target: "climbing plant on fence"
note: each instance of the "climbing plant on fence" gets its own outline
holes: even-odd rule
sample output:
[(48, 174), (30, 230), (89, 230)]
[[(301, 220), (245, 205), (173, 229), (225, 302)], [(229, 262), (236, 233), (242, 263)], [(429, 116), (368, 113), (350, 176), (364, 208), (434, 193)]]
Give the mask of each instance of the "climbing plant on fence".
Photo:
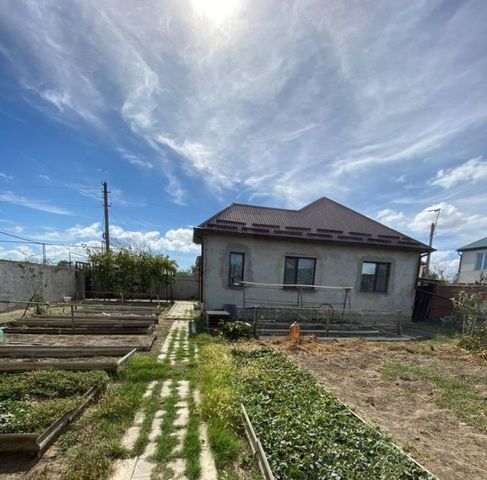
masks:
[(167, 256), (143, 251), (134, 251), (130, 249), (122, 249), (120, 250), (101, 253), (88, 250), (89, 259), (92, 264), (95, 290), (120, 294), (130, 294), (135, 293), (146, 294), (158, 291), (172, 282), (177, 270), (177, 262)]

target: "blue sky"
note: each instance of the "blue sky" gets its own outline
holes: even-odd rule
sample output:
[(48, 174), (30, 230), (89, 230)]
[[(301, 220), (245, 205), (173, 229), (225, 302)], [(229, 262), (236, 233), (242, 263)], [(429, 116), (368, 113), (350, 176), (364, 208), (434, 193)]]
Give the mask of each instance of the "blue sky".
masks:
[[(200, 0), (142, 1), (20, 1), (0, 3), (0, 231), (56, 243), (99, 245), (102, 215), (101, 182), (106, 179), (111, 187), (111, 213), (113, 243), (143, 245), (175, 257), (183, 268), (192, 264), (199, 249), (191, 244), (191, 228), (232, 201), (296, 208), (324, 195), (424, 241), (433, 215), (428, 209), (442, 208), (435, 245), (439, 251), (434, 261), (449, 271), (455, 270), (458, 247), (487, 235), (487, 54), (487, 3), (483, 1), (291, 1)], [(0, 243), (0, 256), (13, 259), (40, 254), (37, 245)], [(67, 256), (67, 250), (82, 253), (76, 247), (48, 246), (48, 256), (54, 260)]]

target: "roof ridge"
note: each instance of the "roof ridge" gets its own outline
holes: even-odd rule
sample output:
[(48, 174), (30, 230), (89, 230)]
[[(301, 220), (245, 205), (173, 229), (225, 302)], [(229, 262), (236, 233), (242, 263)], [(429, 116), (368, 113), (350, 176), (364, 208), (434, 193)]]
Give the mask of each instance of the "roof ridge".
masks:
[(240, 203), (233, 203), (229, 206), (234, 205), (236, 205), (246, 207), (257, 208), (275, 210), (285, 211), (292, 212), (298, 212), (303, 209), (288, 209), (277, 207), (273, 207), (257, 205), (248, 204)]

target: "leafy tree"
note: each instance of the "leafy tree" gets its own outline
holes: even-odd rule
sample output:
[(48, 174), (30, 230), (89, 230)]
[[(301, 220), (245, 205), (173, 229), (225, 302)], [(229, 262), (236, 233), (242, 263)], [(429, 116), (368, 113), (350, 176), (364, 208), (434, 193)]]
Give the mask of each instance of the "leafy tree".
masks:
[(93, 269), (95, 284), (105, 292), (114, 292), (122, 294), (131, 294), (135, 293), (148, 294), (153, 291), (157, 291), (172, 282), (177, 269), (177, 263), (167, 256), (144, 251), (135, 251), (129, 248), (123, 248), (119, 250), (100, 253), (88, 250), (88, 256)]

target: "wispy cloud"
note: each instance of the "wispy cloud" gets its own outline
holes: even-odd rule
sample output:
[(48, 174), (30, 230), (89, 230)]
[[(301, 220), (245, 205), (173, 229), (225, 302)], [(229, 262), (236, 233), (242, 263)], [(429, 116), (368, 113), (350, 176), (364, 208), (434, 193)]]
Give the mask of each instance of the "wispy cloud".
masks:
[(6, 174), (2, 172), (0, 172), (0, 178), (2, 178), (8, 181), (8, 180), (12, 180), (13, 178), (13, 176)]
[(41, 201), (18, 195), (11, 191), (0, 191), (0, 202), (4, 202), (21, 206), (27, 208), (45, 212), (50, 213), (61, 215), (72, 215), (72, 212), (66, 209)]
[[(346, 193), (362, 172), (381, 167), (392, 173), (395, 166), (428, 161), (434, 165), (436, 153), (443, 148), (455, 155), (455, 143), (471, 130), (485, 125), (487, 92), (483, 79), (487, 62), (478, 45), (487, 37), (479, 11), (485, 11), (485, 5), (473, 2), (442, 9), (436, 2), (407, 2), (398, 6), (385, 2), (363, 3), (350, 8), (330, 2), (265, 1), (257, 5), (242, 1), (220, 21), (197, 10), (191, 2), (150, 2), (137, 6), (127, 1), (101, 3), (87, 0), (81, 4), (62, 5), (53, 10), (48, 2), (24, 3), (0, 7), (3, 26), (24, 52), (14, 66), (22, 85), (51, 109), (55, 117), (73, 117), (109, 132), (116, 147), (128, 149), (123, 159), (139, 167), (158, 170), (167, 176), (167, 191), (179, 202), (184, 201), (184, 176), (200, 176), (211, 191), (220, 194), (246, 186), (249, 195), (268, 195), (280, 200), (284, 191), (289, 203), (296, 204), (330, 191), (331, 185), (340, 183)], [(137, 140), (154, 152), (150, 162), (126, 147)], [(272, 172), (292, 172), (294, 176), (280, 176), (278, 183), (252, 182)], [(113, 132), (113, 118), (118, 115), (117, 128), (124, 126), (132, 132), (130, 142), (125, 142), (123, 133)], [(304, 193), (295, 186), (300, 184), (308, 185)], [(363, 45), (367, 45), (367, 55), (363, 55)]]
[(458, 166), (448, 169), (440, 169), (437, 173), (436, 177), (430, 181), (431, 184), (448, 189), (462, 183), (478, 183), (487, 180), (487, 161), (482, 159), (479, 155), (479, 157), (473, 158)]

